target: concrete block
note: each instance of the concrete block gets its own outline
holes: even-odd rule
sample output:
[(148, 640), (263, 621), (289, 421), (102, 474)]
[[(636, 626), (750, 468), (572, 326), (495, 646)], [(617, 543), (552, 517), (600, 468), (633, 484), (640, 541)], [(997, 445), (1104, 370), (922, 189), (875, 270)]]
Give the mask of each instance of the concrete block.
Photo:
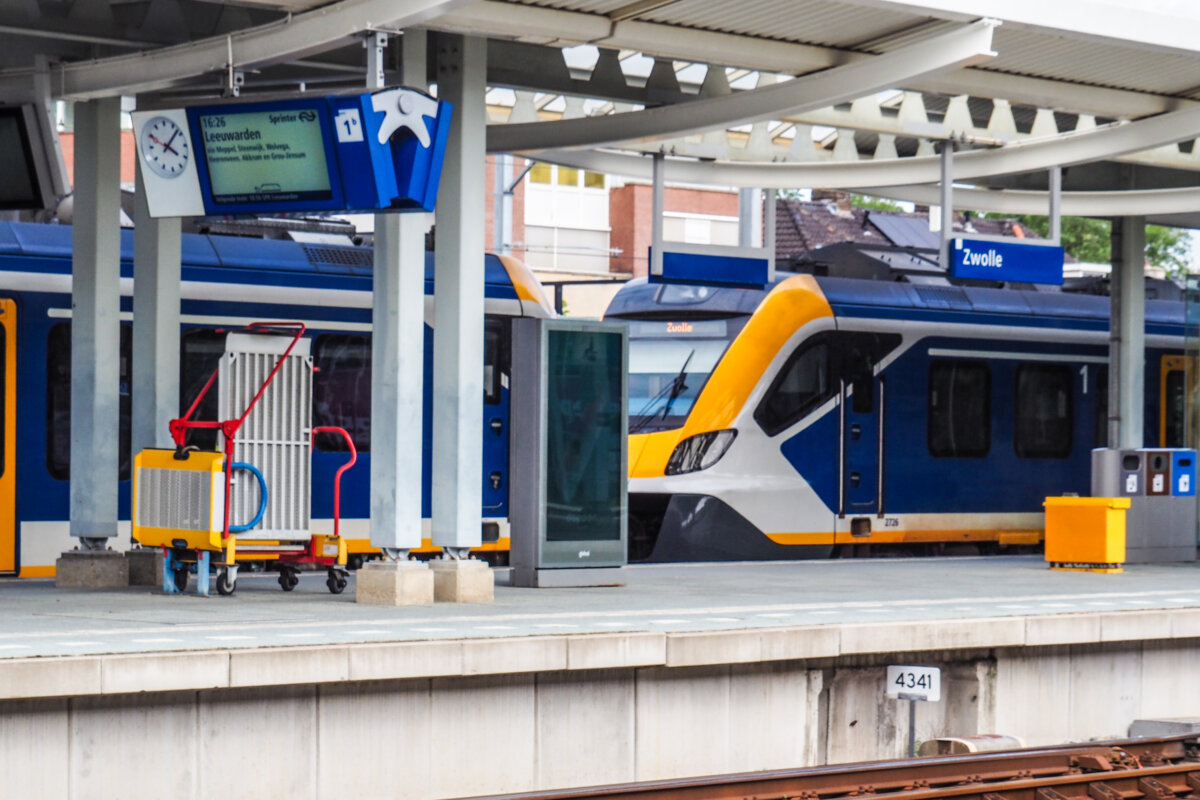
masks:
[(1200, 691), (1180, 691), (1180, 676), (1192, 676), (1200, 674), (1200, 649), (1192, 642), (1172, 641), (1146, 642), (1141, 644), (1142, 672), (1141, 702), (1136, 716), (1143, 718), (1167, 719), (1187, 716), (1200, 718)]
[(795, 660), (836, 657), (840, 652), (841, 646), (840, 634), (837, 626), (828, 625), (824, 626), (769, 628), (761, 630), (762, 640), (762, 661)]
[(465, 640), (461, 642), (463, 653), (463, 675), (475, 675), (567, 670), (567, 637), (523, 637), (521, 638)]
[(908, 702), (887, 699), (885, 695), (885, 666), (874, 668), (840, 668), (835, 670), (828, 689), (827, 763), (831, 764), (903, 757), (906, 744), (908, 713)]
[(1170, 638), (1200, 638), (1200, 608), (1182, 608), (1170, 612)]
[(230, 671), (229, 683), (230, 687), (243, 687), (333, 682), (347, 680), (349, 676), (348, 659), (348, 648), (342, 645), (331, 645), (322, 647), (296, 647), (249, 650), (236, 650), (229, 653)]
[[(59, 768), (68, 771), (72, 799), (119, 797), (123, 800), (159, 800), (164, 797), (185, 798), (213, 796), (195, 792), (204, 770), (198, 770), (196, 695), (192, 693), (156, 693), (75, 698), (71, 702), (69, 760), (59, 763)], [(232, 743), (242, 741), (239, 736), (230, 736), (226, 725), (221, 728)]]
[(1072, 741), (1071, 668), (1070, 647), (1062, 646), (1023, 650), (1007, 650), (998, 652), (996, 662), (995, 704), (994, 729), (985, 732), (999, 732), (1020, 737), (1028, 746), (1033, 747)]
[(1170, 638), (1171, 630), (1171, 611), (1156, 609), (1155, 610), (1110, 612), (1102, 615), (1100, 640), (1105, 642), (1124, 641), (1135, 641)]
[(103, 693), (110, 694), (222, 688), (228, 686), (230, 673), (229, 654), (225, 652), (201, 652), (197, 653), (177, 653), (125, 655), (110, 655), (101, 659)]
[(76, 658), (47, 658), (0, 660), (0, 699), (52, 697), (64, 697), (99, 694), (102, 686), (101, 658), (96, 657), (80, 657)]
[(349, 679), (354, 681), (365, 680), (386, 680), (461, 675), (463, 670), (463, 658), (462, 641), (430, 641), (426, 642), (407, 642), (357, 646), (349, 648)]
[(889, 623), (873, 623), (841, 626), (840, 654), (895, 653), (987, 647), (1023, 646), (1025, 637), (1024, 619), (1018, 617), (999, 618), (932, 620)]
[(161, 551), (156, 548), (135, 548), (125, 552), (125, 557), (128, 562), (129, 585), (159, 587), (163, 586), (163, 559)]
[(74, 550), (63, 553), (56, 561), (55, 586), (60, 589), (102, 589), (125, 588), (129, 587), (129, 564), (122, 553), (114, 550), (94, 551), (80, 551)]
[(1129, 736), (1137, 738), (1152, 738), (1169, 737), (1200, 733), (1200, 717), (1183, 717), (1181, 718), (1151, 719), (1142, 719), (1134, 720), (1129, 729)]
[(1126, 733), (1131, 720), (1145, 716), (1141, 711), (1143, 701), (1142, 694), (1144, 688), (1142, 650), (1141, 646), (1128, 646), (1124, 647), (1079, 645), (1070, 647), (1071, 654), (1069, 675), (1070, 689), (1069, 737), (1062, 741), (1077, 741), (1120, 738)]
[[(424, 781), (420, 782), (420, 794), (425, 798), (469, 797), (533, 791), (537, 773), (535, 725), (537, 704), (535, 676), (526, 674), (432, 680), (432, 714), (428, 737), (436, 746), (432, 748)], [(486, 766), (465, 766), (464, 753), (486, 753)]]
[(1087, 613), (1083, 614), (1059, 614), (1027, 617), (1025, 621), (1025, 646), (1047, 646), (1073, 644), (1092, 643), (1100, 641), (1102, 615), (1098, 613)]
[(426, 605), (434, 603), (434, 581), (433, 574), (425, 563), (412, 561), (401, 562), (383, 561), (372, 561), (356, 572), (355, 599), (357, 603), (392, 606)]
[[(297, 797), (350, 798), (357, 800), (394, 800), (400, 796), (410, 800), (424, 800), (433, 796), (428, 791), (431, 751), (435, 744), (431, 738), (432, 702), (430, 680), (380, 681), (319, 686), (317, 723), (319, 744), (316, 791), (311, 794), (302, 793)], [(484, 745), (475, 763), (490, 770), (490, 747)], [(444, 742), (439, 745), (442, 749), (456, 749)]]
[[(193, 798), (228, 798), (274, 800), (278, 798), (313, 798), (317, 776), (317, 704), (315, 686), (294, 686), (200, 693), (198, 697), (198, 771)], [(356, 796), (352, 791), (344, 796)]]
[(816, 737), (820, 726), (816, 708), (808, 707), (808, 670), (801, 665), (775, 662), (734, 667), (730, 673), (729, 696), (730, 731), (727, 735), (728, 762), (725, 767), (733, 773), (804, 767), (810, 737)]
[(681, 669), (649, 668), (637, 671), (636, 718), (636, 781), (642, 781), (728, 773), (729, 737), (742, 734), (732, 729), (729, 704), (730, 668), (726, 666)]
[[(64, 699), (0, 702), (0, 772), (4, 777), (4, 796), (18, 798), (67, 798), (69, 789), (69, 722), (68, 701)], [(0, 687), (5, 684), (0, 678)]]
[(567, 637), (567, 670), (583, 670), (664, 665), (666, 661), (666, 636), (661, 633), (617, 633)]
[(429, 565), (433, 574), (434, 598), (435, 602), (494, 602), (494, 577), (490, 568), (485, 562), (475, 559), (458, 560), (441, 558), (431, 561)]
[(757, 630), (737, 630), (733, 631), (710, 631), (690, 633), (676, 633), (667, 635), (666, 665), (670, 667), (681, 667), (756, 662), (761, 660), (762, 644), (762, 632)]
[(536, 723), (537, 763), (536, 789), (553, 790), (633, 781), (635, 774), (635, 679), (633, 670), (604, 670), (583, 676), (577, 673), (555, 673), (537, 676), (537, 719)]

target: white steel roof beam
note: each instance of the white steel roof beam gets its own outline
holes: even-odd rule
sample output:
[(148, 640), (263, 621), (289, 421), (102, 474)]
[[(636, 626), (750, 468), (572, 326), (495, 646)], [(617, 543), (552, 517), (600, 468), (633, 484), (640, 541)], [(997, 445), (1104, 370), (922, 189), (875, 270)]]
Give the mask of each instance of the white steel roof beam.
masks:
[[(232, 68), (245, 69), (303, 57), (335, 47), (347, 38), (381, 26), (407, 27), (427, 21), (441, 14), (469, 4), (472, 0), (342, 0), (336, 3), (262, 26), (204, 40), (116, 57), (57, 65), (51, 69), (50, 84), (57, 97), (84, 99), (161, 90), (202, 75)], [(33, 77), (31, 72), (23, 70), (0, 74), (0, 96), (20, 93)]]
[[(1023, 173), (1111, 158), (1119, 155), (1147, 150), (1200, 135), (1200, 106), (1130, 123), (1120, 123), (1039, 140), (1028, 140), (993, 149), (957, 153), (954, 162), (954, 180), (965, 181), (997, 175)], [(738, 187), (834, 187), (846, 189), (932, 184), (940, 180), (940, 160), (932, 155), (907, 158), (848, 162), (784, 163), (746, 163), (669, 160), (666, 164), (666, 179), (677, 182), (706, 183)], [(612, 152), (555, 150), (537, 153), (537, 159), (583, 168), (638, 177), (648, 177), (648, 162), (643, 156)]]
[(635, 112), (580, 119), (495, 126), (488, 129), (489, 152), (515, 152), (553, 148), (597, 146), (633, 140), (685, 135), (807, 111), (852, 100), (932, 72), (974, 64), (996, 55), (990, 48), (995, 22), (983, 20), (882, 55), (758, 89)]
[[(1150, 190), (1098, 191), (1062, 192), (1061, 214), (1068, 216), (1101, 217), (1128, 216), (1154, 216), (1200, 212), (1200, 193), (1194, 187)], [(1007, 214), (1030, 214), (1045, 215), (1049, 201), (1048, 192), (1021, 190), (995, 190), (955, 186), (954, 191), (955, 206), (962, 209)], [(864, 188), (865, 192), (874, 196), (929, 205), (940, 203), (938, 186), (893, 186), (889, 187)]]

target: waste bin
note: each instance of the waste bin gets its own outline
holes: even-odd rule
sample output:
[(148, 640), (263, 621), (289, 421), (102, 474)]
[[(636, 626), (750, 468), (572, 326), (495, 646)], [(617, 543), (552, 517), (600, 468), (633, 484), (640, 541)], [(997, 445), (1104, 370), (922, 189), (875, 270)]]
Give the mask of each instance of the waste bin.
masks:
[(1129, 497), (1131, 503), (1126, 519), (1126, 563), (1179, 562), (1196, 560), (1197, 530), (1196, 469), (1196, 450), (1181, 448), (1144, 448), (1140, 449), (1093, 449), (1091, 494), (1097, 497)]
[(1126, 511), (1132, 505), (1129, 497), (1047, 497), (1045, 501), (1045, 559), (1052, 569), (1069, 569), (1102, 572), (1121, 572), (1126, 558)]

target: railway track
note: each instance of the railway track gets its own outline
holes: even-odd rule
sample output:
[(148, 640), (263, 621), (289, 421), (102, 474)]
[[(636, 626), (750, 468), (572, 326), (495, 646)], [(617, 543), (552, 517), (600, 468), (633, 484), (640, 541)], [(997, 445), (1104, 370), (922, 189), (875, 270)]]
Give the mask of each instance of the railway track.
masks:
[(765, 800), (1013, 800), (1172, 800), (1200, 797), (1200, 736), (1113, 741), (999, 752), (858, 763), (800, 769), (616, 785), (499, 796), (489, 800)]

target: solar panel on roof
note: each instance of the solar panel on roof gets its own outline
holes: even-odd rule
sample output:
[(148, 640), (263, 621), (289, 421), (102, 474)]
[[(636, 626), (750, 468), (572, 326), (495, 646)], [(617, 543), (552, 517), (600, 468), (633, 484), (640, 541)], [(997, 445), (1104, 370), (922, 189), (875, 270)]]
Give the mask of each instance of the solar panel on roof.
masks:
[(936, 249), (940, 246), (939, 234), (929, 229), (927, 219), (916, 217), (906, 217), (868, 212), (868, 221), (896, 246), (917, 248)]

